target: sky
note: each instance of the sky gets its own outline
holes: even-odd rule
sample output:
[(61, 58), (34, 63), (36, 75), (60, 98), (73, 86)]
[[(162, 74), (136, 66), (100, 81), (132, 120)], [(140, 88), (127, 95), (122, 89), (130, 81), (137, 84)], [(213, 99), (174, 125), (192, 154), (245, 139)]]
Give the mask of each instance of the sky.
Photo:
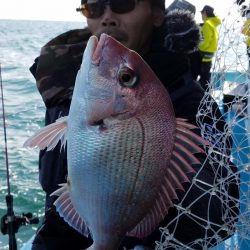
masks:
[[(85, 20), (83, 16), (75, 10), (80, 4), (80, 0), (39, 0), (0, 0), (0, 19), (9, 19), (42, 20), (70, 21), (81, 21)], [(190, 0), (188, 1), (196, 6), (196, 21), (201, 22), (200, 10), (201, 10), (203, 6), (207, 4), (214, 7), (215, 13), (219, 16), (223, 18), (225, 16), (235, 0)], [(166, 8), (170, 3), (174, 0), (166, 0)]]

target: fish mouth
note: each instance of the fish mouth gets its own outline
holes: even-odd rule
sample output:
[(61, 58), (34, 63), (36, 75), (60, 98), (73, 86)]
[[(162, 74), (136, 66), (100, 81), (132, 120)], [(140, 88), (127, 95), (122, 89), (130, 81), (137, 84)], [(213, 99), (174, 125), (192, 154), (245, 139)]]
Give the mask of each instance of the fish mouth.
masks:
[[(109, 36), (107, 34), (103, 33), (102, 33), (99, 39), (99, 41), (97, 40), (96, 46), (92, 56), (92, 63), (95, 65), (99, 65), (100, 59), (101, 59), (101, 55), (107, 39), (108, 39)], [(98, 39), (97, 36), (96, 38)]]
[(94, 55), (96, 50), (98, 46), (98, 38), (95, 36), (91, 36), (89, 39), (84, 52), (83, 57), (82, 63), (79, 71), (84, 75), (83, 71), (84, 72), (89, 72), (91, 65), (91, 59), (93, 55)]
[[(117, 95), (113, 88), (106, 88), (99, 84), (99, 86), (90, 85), (88, 89), (87, 104), (87, 121), (88, 125), (93, 126), (98, 126), (101, 130), (105, 129), (109, 127), (110, 123), (113, 123), (113, 119), (119, 117), (124, 111), (124, 101), (122, 96)], [(104, 61), (104, 63), (112, 58), (115, 58), (117, 52), (116, 47), (119, 48), (123, 45), (112, 37), (102, 32), (98, 42), (98, 37), (94, 36), (94, 42), (91, 41), (92, 45), (92, 51), (91, 58), (89, 63), (93, 66), (97, 68), (101, 73), (106, 74), (104, 70), (102, 73), (102, 69), (107, 70), (107, 68), (100, 67)]]
[[(95, 97), (101, 95), (99, 96), (105, 95), (105, 91), (102, 89), (91, 88), (91, 86), (89, 86), (87, 97), (88, 102), (87, 113), (87, 121), (89, 125), (93, 126), (97, 126), (104, 127), (104, 118), (102, 115), (103, 111), (98, 108), (104, 106), (99, 104)], [(85, 72), (89, 72), (92, 64), (97, 65), (98, 67), (100, 60), (101, 56), (105, 42), (109, 35), (103, 34), (100, 37), (99, 41), (98, 42), (98, 37), (94, 35), (90, 37), (85, 50), (84, 55), (84, 62), (85, 66), (84, 68)]]
[(109, 58), (116, 58), (117, 56), (117, 51), (114, 49), (105, 49), (105, 47), (108, 48), (117, 48), (119, 49), (125, 46), (120, 42), (120, 41), (106, 33), (102, 33), (99, 38), (99, 41), (98, 40), (98, 37), (95, 36), (98, 42), (96, 46), (91, 59), (93, 64), (98, 66), (100, 63), (101, 58), (102, 60), (102, 56), (105, 56)]

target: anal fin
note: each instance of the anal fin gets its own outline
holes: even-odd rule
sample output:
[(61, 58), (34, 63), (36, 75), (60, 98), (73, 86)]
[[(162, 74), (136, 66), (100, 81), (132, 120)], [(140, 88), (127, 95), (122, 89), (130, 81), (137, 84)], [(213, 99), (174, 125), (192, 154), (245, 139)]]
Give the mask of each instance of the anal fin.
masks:
[(87, 238), (89, 234), (89, 230), (86, 224), (83, 219), (75, 209), (73, 204), (72, 203), (70, 198), (70, 194), (68, 190), (68, 186), (65, 182), (65, 184), (61, 184), (61, 188), (60, 188), (51, 194), (51, 196), (55, 195), (59, 196), (54, 203), (56, 209), (59, 214), (69, 225), (82, 234)]

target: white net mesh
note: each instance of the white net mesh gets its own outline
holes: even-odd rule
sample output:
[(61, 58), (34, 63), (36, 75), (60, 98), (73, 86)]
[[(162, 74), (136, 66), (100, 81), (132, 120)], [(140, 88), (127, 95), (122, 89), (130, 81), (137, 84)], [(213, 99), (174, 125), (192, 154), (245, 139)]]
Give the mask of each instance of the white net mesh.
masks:
[[(193, 213), (192, 208), (195, 207), (195, 203), (200, 204), (202, 197), (197, 197), (192, 204), (185, 207), (182, 200), (176, 207), (178, 211), (177, 219), (169, 223), (166, 228), (162, 228), (162, 237), (161, 242), (157, 244), (157, 249), (205, 249), (217, 245), (214, 249), (250, 249), (250, 230), (249, 226), (250, 218), (249, 210), (250, 206), (250, 178), (249, 174), (250, 168), (249, 160), (250, 156), (250, 141), (249, 137), (250, 127), (250, 121), (249, 90), (250, 84), (249, 67), (246, 43), (245, 44), (246, 37), (241, 32), (242, 26), (246, 18), (243, 14), (242, 7), (234, 3), (228, 11), (219, 28), (219, 47), (213, 62), (213, 72), (207, 93), (200, 106), (197, 116), (197, 120), (203, 135), (211, 144), (208, 149), (207, 158), (202, 167), (204, 167), (207, 161), (212, 167), (212, 172), (216, 177), (213, 183), (204, 183), (199, 176), (199, 171), (194, 178), (186, 196), (194, 187), (202, 191), (202, 195), (207, 195), (208, 199), (206, 214), (206, 218), (200, 217), (197, 213)], [(199, 225), (203, 229), (205, 233), (204, 237), (185, 245), (180, 243), (174, 234), (177, 229), (178, 221), (185, 214), (194, 224)], [(236, 204), (231, 203), (234, 199), (228, 195), (228, 186), (233, 179), (236, 179), (240, 176), (240, 197)], [(224, 129), (224, 133), (219, 132), (218, 128), (219, 124), (219, 119), (210, 112), (213, 104), (209, 98), (210, 94), (218, 104), (223, 117), (226, 122)], [(212, 216), (216, 211), (212, 205), (213, 199), (218, 198), (221, 202), (222, 206), (217, 208), (217, 211), (223, 209), (222, 225), (217, 227), (213, 223)], [(237, 223), (233, 221), (237, 209), (236, 206), (238, 202), (240, 211)], [(234, 163), (237, 168), (237, 172), (233, 172), (230, 167), (230, 161)], [(211, 119), (214, 125), (207, 125), (206, 119)], [(232, 236), (231, 238), (223, 237), (223, 231)], [(232, 137), (232, 148), (231, 153), (228, 144)], [(249, 2), (245, 1), (244, 5), (248, 6)]]

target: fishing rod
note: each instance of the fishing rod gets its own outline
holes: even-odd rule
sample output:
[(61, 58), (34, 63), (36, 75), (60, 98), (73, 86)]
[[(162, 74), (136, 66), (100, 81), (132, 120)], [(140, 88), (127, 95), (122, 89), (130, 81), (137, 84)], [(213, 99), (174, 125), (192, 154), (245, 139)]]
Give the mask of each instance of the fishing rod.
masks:
[(8, 150), (7, 144), (6, 119), (4, 103), (3, 86), (2, 79), (1, 66), (1, 62), (0, 64), (0, 77), (1, 99), (2, 113), (3, 123), (4, 137), (5, 147), (4, 151), (5, 155), (6, 174), (7, 184), (7, 193), (6, 198), (7, 212), (1, 219), (1, 231), (3, 235), (8, 234), (9, 236), (9, 250), (17, 250), (17, 246), (15, 234), (17, 233), (19, 228), (21, 225), (32, 224), (36, 224), (39, 222), (38, 218), (32, 218), (32, 213), (28, 212), (29, 213), (24, 213), (20, 216), (16, 216), (13, 209), (13, 196), (11, 195), (10, 184), (10, 176)]

